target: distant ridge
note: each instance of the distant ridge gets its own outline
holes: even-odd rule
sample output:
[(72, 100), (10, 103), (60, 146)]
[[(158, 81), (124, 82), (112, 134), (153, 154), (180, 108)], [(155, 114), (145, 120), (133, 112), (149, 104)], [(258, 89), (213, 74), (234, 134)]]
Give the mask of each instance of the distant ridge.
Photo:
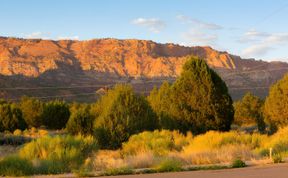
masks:
[[(164, 80), (169, 80), (173, 81), (181, 72), (181, 68), (185, 60), (188, 55), (194, 55), (204, 59), (210, 67), (214, 68), (226, 82), (234, 99), (238, 98), (247, 91), (251, 91), (260, 96), (265, 97), (270, 85), (283, 76), (288, 70), (288, 64), (283, 62), (267, 62), (250, 59), (242, 59), (241, 57), (224, 52), (217, 51), (209, 47), (187, 47), (174, 44), (161, 44), (148, 40), (139, 40), (133, 39), (121, 40), (109, 38), (88, 40), (84, 41), (72, 40), (64, 40), (56, 41), (52, 40), (30, 39), (24, 39), (4, 37), (0, 37), (0, 93), (1, 97), (12, 98), (17, 98), (24, 94), (34, 96), (40, 96), (68, 94), (90, 93), (104, 87), (94, 87), (46, 90), (42, 89), (32, 91), (14, 90), (4, 90), (8, 87), (28, 87), (51, 86), (73, 86), (108, 85), (121, 82), (124, 83), (132, 83), (136, 90), (140, 92), (148, 93), (154, 85), (158, 85)], [(88, 99), (81, 97), (84, 100)]]

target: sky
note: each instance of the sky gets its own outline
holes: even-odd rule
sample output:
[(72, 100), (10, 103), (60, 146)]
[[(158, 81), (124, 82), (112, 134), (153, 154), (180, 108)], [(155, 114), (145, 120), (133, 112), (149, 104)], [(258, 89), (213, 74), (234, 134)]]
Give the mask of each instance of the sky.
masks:
[(269, 61), (276, 60), (288, 61), (288, 0), (166, 0), (0, 0), (0, 36), (28, 38), (38, 38), (59, 40), (66, 39), (87, 40), (97, 38), (142, 39), (151, 40), (161, 43), (174, 43), (186, 46), (210, 46), (215, 49), (228, 52), (246, 58), (255, 58)]

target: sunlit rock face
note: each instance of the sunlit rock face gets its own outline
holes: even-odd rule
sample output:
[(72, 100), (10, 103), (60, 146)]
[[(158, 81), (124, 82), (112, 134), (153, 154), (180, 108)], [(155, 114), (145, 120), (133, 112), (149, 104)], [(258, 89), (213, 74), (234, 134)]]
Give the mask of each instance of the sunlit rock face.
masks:
[[(192, 55), (197, 56), (204, 59), (210, 67), (214, 68), (226, 82), (231, 89), (230, 93), (240, 95), (248, 90), (250, 90), (264, 96), (267, 92), (269, 86), (284, 75), (288, 70), (288, 64), (281, 62), (271, 62), (257, 61), (253, 59), (243, 59), (238, 56), (232, 55), (226, 52), (217, 51), (209, 47), (188, 47), (172, 44), (161, 44), (145, 40), (137, 40), (99, 39), (84, 41), (62, 40), (58, 41), (34, 39), (21, 39), (0, 37), (0, 74), (4, 77), (20, 76), (30, 81), (24, 85), (30, 84), (35, 86), (46, 83), (53, 86), (61, 84), (70, 85), (77, 85), (111, 83), (124, 82), (137, 83), (136, 91), (142, 91), (141, 84), (152, 80), (156, 83), (150, 82), (148, 88), (146, 83), (145, 91), (150, 90), (154, 85), (158, 85), (165, 79), (173, 81), (181, 72), (182, 65), (185, 61), (187, 56)], [(10, 80), (3, 79), (2, 86), (15, 86), (15, 83), (9, 83)], [(17, 79), (19, 86), (23, 80)]]

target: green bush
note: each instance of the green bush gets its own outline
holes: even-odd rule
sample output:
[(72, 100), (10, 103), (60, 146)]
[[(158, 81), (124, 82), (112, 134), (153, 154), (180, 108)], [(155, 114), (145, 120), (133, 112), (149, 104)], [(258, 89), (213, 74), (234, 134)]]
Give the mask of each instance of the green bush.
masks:
[(182, 170), (182, 163), (180, 161), (172, 159), (166, 159), (164, 160), (159, 164), (155, 167), (155, 170), (158, 172), (177, 172)]
[(94, 119), (92, 115), (90, 113), (90, 109), (89, 105), (80, 105), (75, 108), (71, 109), (71, 114), (69, 119), (66, 125), (66, 128), (69, 133), (73, 134), (92, 135), (93, 133), (93, 123)]
[(2, 104), (0, 104), (0, 131), (4, 131), (6, 130), (12, 132), (17, 129), (19, 129), (24, 130), (27, 126), (25, 120), (23, 119), (21, 110), (14, 104), (6, 103)]
[(245, 162), (240, 159), (235, 159), (232, 163), (232, 168), (239, 168), (246, 167), (246, 166)]
[(92, 107), (93, 114), (97, 116), (94, 124), (95, 130), (95, 134), (102, 148), (119, 148), (123, 142), (128, 140), (131, 135), (147, 130), (153, 130), (158, 127), (158, 122), (155, 114), (144, 97), (136, 94), (133, 90), (131, 86), (123, 85), (116, 85), (114, 88), (108, 91), (107, 95), (105, 95)]
[(43, 111), (43, 116), (42, 114), (44, 124), (47, 128), (52, 129), (60, 129), (65, 128), (67, 122), (70, 116), (69, 106), (65, 103), (66, 102), (55, 100), (57, 101), (51, 101), (47, 103), (45, 103)]
[(34, 174), (33, 169), (32, 163), (26, 159), (21, 158), (17, 156), (13, 155), (14, 156), (10, 156), (6, 157), (2, 160), (0, 160), (0, 176), (25, 176)]
[(96, 149), (96, 144), (94, 138), (90, 136), (85, 137), (81, 136), (57, 136), (53, 137), (49, 136), (44, 137), (40, 138), (29, 143), (19, 150), (20, 157), (31, 160), (39, 160), (40, 167), (39, 169), (45, 170), (58, 173), (63, 172), (71, 171), (72, 169), (76, 169), (80, 166), (91, 151)]
[(134, 172), (131, 168), (125, 167), (121, 167), (123, 168), (113, 168), (105, 170), (105, 173), (104, 171), (103, 176), (111, 176), (122, 175), (126, 175), (133, 174)]
[(247, 93), (241, 100), (234, 103), (234, 107), (235, 111), (234, 116), (234, 123), (241, 126), (244, 125), (252, 125), (257, 124), (258, 128), (259, 131), (262, 132), (265, 130), (265, 124), (262, 111), (263, 109), (264, 102), (258, 97), (251, 94), (252, 93)]
[(275, 154), (274, 156), (273, 154), (272, 160), (273, 158), (273, 163), (282, 163), (283, 162), (283, 158), (282, 158), (281, 154)]
[(36, 98), (28, 97), (25, 96), (21, 98), (20, 104), (20, 108), (23, 114), (24, 119), (30, 128), (33, 127), (40, 127), (43, 123), (43, 117), (42, 119), (44, 103)]
[(148, 132), (148, 131), (135, 135), (131, 136), (127, 142), (123, 143), (122, 148), (122, 153), (125, 155), (136, 155), (140, 153), (144, 153), (151, 152), (155, 155), (158, 156), (163, 156), (167, 155), (171, 152), (176, 151), (181, 151), (182, 147), (186, 145), (188, 145), (188, 139), (177, 131), (171, 131), (165, 130), (159, 131), (157, 130), (153, 132)]
[(228, 131), (233, 120), (234, 111), (233, 109), (232, 100), (228, 92), (228, 89), (224, 81), (202, 60), (196, 57), (189, 57), (184, 65), (180, 77), (170, 86), (165, 82), (158, 92), (155, 89), (148, 98), (151, 105), (154, 110), (160, 118), (160, 123), (163, 124), (162, 119), (164, 123), (162, 127), (174, 130), (177, 129), (184, 133), (191, 130), (193, 134), (205, 133), (208, 130), (213, 130)]

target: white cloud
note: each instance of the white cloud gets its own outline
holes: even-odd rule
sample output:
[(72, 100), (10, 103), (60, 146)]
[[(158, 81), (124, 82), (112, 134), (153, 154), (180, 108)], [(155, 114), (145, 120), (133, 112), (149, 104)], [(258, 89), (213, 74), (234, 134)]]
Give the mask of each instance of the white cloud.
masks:
[(189, 46), (200, 45), (211, 45), (215, 46), (218, 39), (218, 35), (214, 34), (209, 34), (205, 33), (200, 30), (192, 29), (191, 29), (188, 31), (183, 33), (182, 36), (182, 37), (184, 41), (182, 43)]
[(253, 45), (247, 48), (242, 51), (242, 55), (245, 57), (261, 56), (264, 56), (265, 55), (273, 49), (270, 45), (264, 44), (255, 44), (257, 45)]
[(262, 57), (271, 51), (280, 47), (284, 45), (288, 45), (288, 33), (275, 33), (271, 34), (267, 33), (254, 31), (255, 32), (247, 32), (243, 35), (254, 37), (249, 39), (251, 43), (252, 41), (251, 39), (258, 39), (253, 42), (257, 42), (248, 47), (242, 51), (242, 55), (245, 57), (251, 57), (255, 56)]
[(270, 34), (265, 32), (261, 32), (254, 29), (250, 30), (244, 33), (240, 39), (239, 38), (238, 42), (243, 43), (256, 42), (262, 40), (262, 39), (267, 37), (271, 35)]
[(59, 36), (58, 35), (57, 40), (79, 40), (79, 36)]
[(151, 31), (155, 33), (158, 33), (166, 27), (166, 26), (165, 22), (159, 19), (155, 18), (145, 19), (147, 18), (137, 18), (132, 21), (132, 24), (138, 25), (140, 26), (147, 27), (149, 31)]
[(32, 32), (34, 33), (24, 35), (25, 38), (32, 39), (50, 39), (50, 33), (38, 32)]
[(223, 27), (217, 24), (213, 23), (208, 23), (191, 17), (183, 15), (179, 15), (178, 14), (177, 19), (183, 22), (184, 23), (186, 23), (191, 24), (196, 26), (196, 28), (201, 28), (211, 30), (219, 30), (223, 28)]

